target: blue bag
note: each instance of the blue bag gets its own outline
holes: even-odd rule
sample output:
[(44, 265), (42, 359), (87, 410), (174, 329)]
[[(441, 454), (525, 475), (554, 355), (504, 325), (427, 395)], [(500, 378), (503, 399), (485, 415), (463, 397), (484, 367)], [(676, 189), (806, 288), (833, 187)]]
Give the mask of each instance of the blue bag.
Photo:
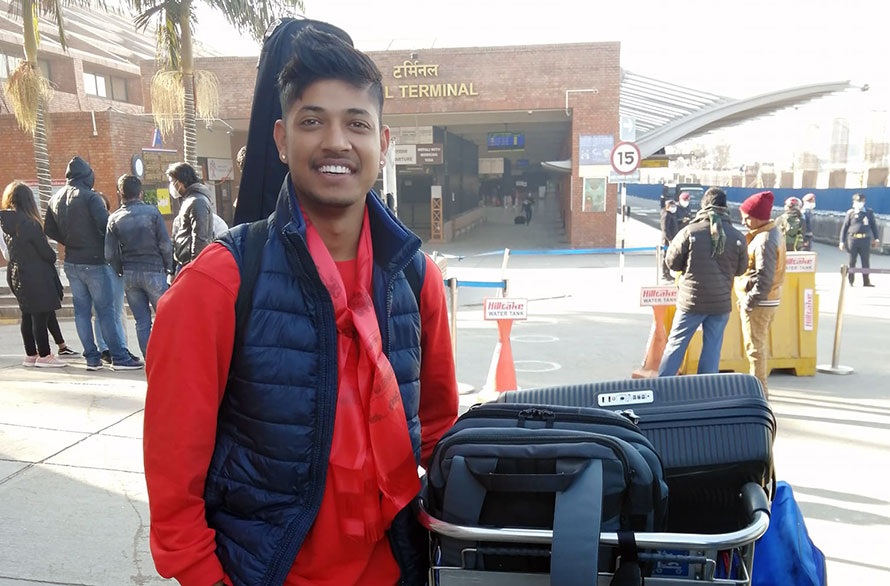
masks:
[(770, 525), (766, 533), (756, 542), (751, 586), (827, 586), (827, 577), (824, 554), (813, 544), (808, 534), (802, 514), (795, 500), (791, 487), (786, 482), (778, 482), (775, 498), (772, 503)]

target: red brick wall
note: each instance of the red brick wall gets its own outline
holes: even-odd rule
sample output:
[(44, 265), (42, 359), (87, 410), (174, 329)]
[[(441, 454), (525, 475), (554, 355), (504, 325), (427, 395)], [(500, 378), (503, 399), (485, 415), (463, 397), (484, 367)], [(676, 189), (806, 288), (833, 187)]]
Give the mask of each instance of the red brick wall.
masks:
[(614, 247), (616, 234), (617, 188), (615, 184), (607, 184), (605, 212), (581, 212), (581, 200), (584, 180), (579, 177), (579, 135), (584, 134), (612, 134), (618, 142), (619, 118), (618, 113), (620, 86), (619, 45), (612, 43), (601, 49), (596, 67), (599, 77), (590, 79), (590, 84), (585, 88), (596, 88), (599, 93), (579, 93), (570, 95), (569, 104), (573, 111), (572, 132), (572, 224), (568, 232), (569, 240), (574, 247)]
[[(77, 154), (93, 166), (96, 178), (95, 188), (104, 193), (112, 200), (112, 207), (117, 208), (116, 179), (122, 174), (131, 172), (131, 159), (134, 154), (141, 154), (142, 147), (150, 147), (154, 125), (150, 117), (137, 116), (107, 111), (95, 113), (97, 135), (93, 137), (93, 126), (90, 112), (55, 113), (50, 115), (48, 134), (51, 176), (54, 180), (64, 180), (66, 167), (71, 158)], [(0, 186), (4, 186), (13, 180), (36, 181), (36, 175), (31, 137), (19, 130), (12, 115), (2, 115), (0, 119), (0, 133), (4, 138), (4, 149), (17, 155), (0, 158)], [(166, 147), (182, 150), (180, 136)]]
[[(256, 75), (257, 57), (215, 57), (213, 58), (201, 58), (196, 60), (196, 68), (214, 73), (219, 81), (220, 118), (227, 120), (249, 119), (253, 98)], [(151, 78), (157, 70), (157, 63), (152, 60), (140, 62), (142, 73), (142, 87), (145, 111), (151, 112), (150, 91)]]

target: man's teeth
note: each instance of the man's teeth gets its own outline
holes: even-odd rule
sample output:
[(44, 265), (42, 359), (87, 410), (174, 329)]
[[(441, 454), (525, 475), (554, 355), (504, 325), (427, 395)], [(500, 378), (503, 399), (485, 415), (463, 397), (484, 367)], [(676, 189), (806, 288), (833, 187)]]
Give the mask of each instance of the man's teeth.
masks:
[(352, 173), (348, 167), (339, 165), (326, 165), (319, 168), (319, 171), (323, 173), (338, 174), (347, 174)]

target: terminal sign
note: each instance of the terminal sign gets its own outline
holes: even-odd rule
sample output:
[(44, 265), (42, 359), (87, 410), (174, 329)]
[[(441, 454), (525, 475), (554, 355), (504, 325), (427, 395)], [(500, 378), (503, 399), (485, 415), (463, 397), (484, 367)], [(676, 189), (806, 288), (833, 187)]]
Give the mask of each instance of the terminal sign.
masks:
[(484, 301), (484, 320), (527, 320), (527, 312), (528, 300), (523, 298), (486, 298)]
[(640, 306), (671, 306), (676, 304), (678, 292), (677, 286), (653, 286), (649, 287), (641, 287)]
[[(439, 64), (422, 64), (415, 60), (406, 60), (402, 64), (393, 66), (393, 78), (399, 81), (398, 86), (384, 86), (384, 97), (389, 100), (398, 97), (405, 99), (467, 97), (480, 95), (472, 82), (435, 83), (437, 79), (439, 75)], [(422, 80), (412, 79), (418, 77), (427, 78)], [(421, 81), (424, 83), (409, 83), (413, 81)]]

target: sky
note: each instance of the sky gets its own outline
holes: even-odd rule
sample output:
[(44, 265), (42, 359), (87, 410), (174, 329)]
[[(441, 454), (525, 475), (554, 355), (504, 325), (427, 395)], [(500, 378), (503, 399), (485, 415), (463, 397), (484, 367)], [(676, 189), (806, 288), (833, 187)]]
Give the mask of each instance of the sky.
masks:
[[(305, 17), (331, 22), (349, 32), (360, 49), (370, 50), (615, 41), (621, 42), (621, 67), (636, 73), (736, 99), (810, 83), (849, 80), (872, 89), (825, 99), (792, 111), (715, 134), (709, 140), (729, 140), (740, 144), (734, 155), (744, 158), (749, 150), (767, 157), (796, 149), (808, 125), (815, 123), (830, 128), (834, 116), (856, 119), (854, 135), (864, 133), (872, 110), (890, 110), (890, 8), (876, 0), (847, 0), (838, 3), (821, 0), (674, 1), (595, 2), (580, 0), (549, 0), (541, 3), (524, 0), (454, 0), (434, 2), (425, 0), (339, 1), (305, 0)], [(197, 38), (223, 55), (258, 55), (259, 43), (231, 32), (221, 15), (199, 4)]]

